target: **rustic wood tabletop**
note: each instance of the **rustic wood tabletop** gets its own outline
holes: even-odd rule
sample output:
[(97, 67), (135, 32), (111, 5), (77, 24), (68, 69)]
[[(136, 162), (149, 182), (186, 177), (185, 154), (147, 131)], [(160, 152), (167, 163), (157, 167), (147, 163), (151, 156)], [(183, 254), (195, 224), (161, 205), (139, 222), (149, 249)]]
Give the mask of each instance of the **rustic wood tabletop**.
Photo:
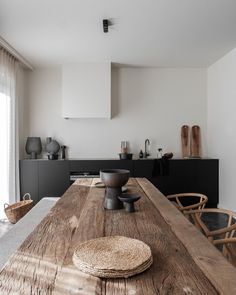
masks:
[[(223, 256), (149, 181), (143, 178), (131, 178), (128, 183), (128, 191), (142, 195), (140, 200), (135, 204), (137, 211), (133, 213), (128, 213), (124, 210), (107, 210), (103, 209), (105, 189), (93, 186), (100, 179), (85, 179), (76, 181), (66, 192), (43, 220), (28, 237), (0, 272), (0, 294), (120, 294), (143, 294), (147, 295), (158, 294), (236, 294), (236, 271)], [(154, 261), (152, 267), (143, 273), (127, 279), (100, 279), (81, 272), (73, 265), (72, 256), (75, 249), (78, 244), (93, 238), (113, 235), (121, 235), (142, 240), (151, 247)]]

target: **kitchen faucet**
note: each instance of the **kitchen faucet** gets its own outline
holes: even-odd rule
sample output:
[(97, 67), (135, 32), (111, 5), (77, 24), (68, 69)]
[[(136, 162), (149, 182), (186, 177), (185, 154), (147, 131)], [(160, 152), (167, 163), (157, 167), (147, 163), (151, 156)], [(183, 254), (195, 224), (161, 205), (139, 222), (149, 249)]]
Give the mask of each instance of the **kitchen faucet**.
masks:
[(145, 147), (144, 158), (146, 158), (150, 155), (147, 150), (147, 144), (150, 145), (150, 143), (149, 139), (146, 139), (145, 142)]

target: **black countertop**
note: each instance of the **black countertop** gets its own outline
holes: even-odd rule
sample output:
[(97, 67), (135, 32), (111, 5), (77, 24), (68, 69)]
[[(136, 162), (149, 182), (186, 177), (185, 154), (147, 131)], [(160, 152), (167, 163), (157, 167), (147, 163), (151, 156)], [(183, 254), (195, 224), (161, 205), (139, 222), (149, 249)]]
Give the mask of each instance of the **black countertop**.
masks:
[[(68, 158), (64, 160), (65, 159), (51, 160), (46, 159), (48, 158), (32, 159), (26, 158), (21, 160), (39, 161), (67, 161), (65, 160), (72, 161), (115, 161), (113, 160), (122, 161), (132, 161), (137, 160), (141, 161), (154, 160), (161, 159), (159, 158), (151, 158), (153, 157), (145, 158), (140, 158), (142, 159), (136, 158), (135, 157), (131, 160), (121, 160), (118, 158)], [(213, 158), (206, 157), (198, 158), (189, 158), (173, 157), (173, 158), (169, 160), (185, 160), (183, 161), (192, 160), (212, 160), (216, 158)]]

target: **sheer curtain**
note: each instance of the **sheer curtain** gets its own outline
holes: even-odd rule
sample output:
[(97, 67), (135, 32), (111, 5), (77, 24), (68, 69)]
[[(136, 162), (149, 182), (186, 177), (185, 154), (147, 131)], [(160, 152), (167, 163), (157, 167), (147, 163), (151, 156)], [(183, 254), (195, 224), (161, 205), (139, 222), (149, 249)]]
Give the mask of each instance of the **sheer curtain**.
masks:
[(0, 218), (5, 217), (3, 207), (5, 203), (11, 203), (16, 201), (19, 195), (18, 182), (18, 131), (17, 124), (18, 118), (16, 110), (17, 110), (16, 87), (17, 87), (16, 80), (18, 65), (18, 61), (0, 46)]

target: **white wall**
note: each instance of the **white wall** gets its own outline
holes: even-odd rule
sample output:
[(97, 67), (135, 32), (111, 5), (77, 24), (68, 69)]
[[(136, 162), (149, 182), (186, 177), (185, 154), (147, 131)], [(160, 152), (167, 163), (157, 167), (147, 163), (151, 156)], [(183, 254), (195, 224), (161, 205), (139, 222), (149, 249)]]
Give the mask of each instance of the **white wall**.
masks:
[(61, 101), (61, 71), (59, 67), (49, 69), (38, 69), (29, 74), (28, 113), (29, 136), (39, 136), (43, 138), (50, 136), (56, 138), (59, 142), (69, 146), (69, 157), (74, 158), (98, 157), (113, 158), (119, 153), (121, 140), (129, 140), (132, 152), (138, 154), (140, 149), (144, 149), (144, 140), (148, 137), (151, 141), (151, 150), (152, 156), (156, 156), (157, 147), (163, 147), (165, 152), (172, 151), (176, 156), (180, 155), (180, 128), (182, 124), (197, 124), (201, 126), (203, 139), (203, 151), (206, 155), (206, 70), (201, 68), (189, 69), (171, 69), (117, 68), (112, 70), (112, 119), (74, 119), (66, 120), (62, 118)]
[(210, 67), (209, 67), (207, 76), (208, 82), (208, 128), (207, 132), (208, 144), (208, 152), (211, 157), (215, 157), (220, 159), (220, 207), (236, 211), (236, 198), (235, 189), (236, 167), (236, 159), (235, 155), (236, 151), (236, 49), (235, 49), (225, 56)]

